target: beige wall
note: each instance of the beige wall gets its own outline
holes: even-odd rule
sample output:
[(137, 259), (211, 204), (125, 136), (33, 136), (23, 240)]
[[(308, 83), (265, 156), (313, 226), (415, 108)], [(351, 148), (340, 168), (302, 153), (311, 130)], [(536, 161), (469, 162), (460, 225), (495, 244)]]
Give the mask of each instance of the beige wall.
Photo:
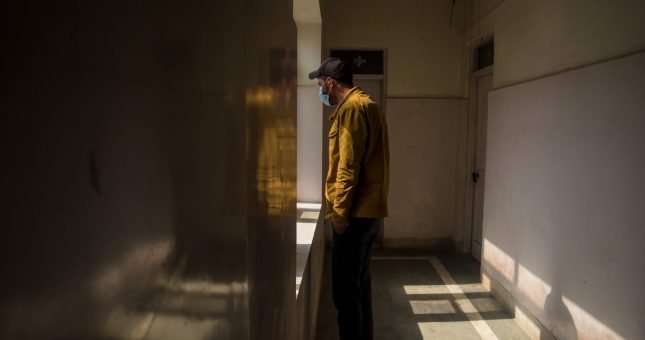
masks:
[(459, 148), (462, 141), (465, 124), (465, 99), (389, 99), (387, 105), (389, 113), (387, 119), (389, 131), (391, 155), (390, 167), (391, 175), (389, 201), (389, 216), (386, 220), (384, 234), (386, 246), (401, 246), (449, 248), (453, 245), (451, 241), (454, 233), (458, 194), (457, 181), (464, 179), (460, 170), (460, 155)]
[(313, 86), (318, 87), (316, 82), (309, 79), (308, 74), (313, 70), (317, 69), (321, 62), (322, 38), (322, 25), (319, 21), (318, 23), (297, 23), (298, 35), (297, 81), (299, 86)]
[(393, 1), (381, 0), (377, 1), (363, 0), (356, 1), (324, 0), (323, 13), (325, 32), (323, 43), (326, 48), (342, 48), (357, 49), (366, 48), (387, 49), (387, 96), (399, 97), (462, 96), (462, 66), (461, 62), (462, 52), (461, 32), (463, 27), (463, 10), (461, 1), (456, 2), (452, 26), (449, 27), (451, 1)]
[(301, 23), (297, 21), (297, 49), (298, 53), (297, 68), (298, 79), (297, 92), (298, 130), (297, 145), (297, 161), (298, 165), (297, 196), (299, 202), (322, 202), (322, 160), (323, 154), (322, 150), (323, 124), (324, 115), (318, 93), (319, 88), (316, 81), (308, 79), (308, 74), (313, 70), (317, 69), (321, 61), (322, 37), (322, 27), (319, 11), (318, 15), (318, 23), (314, 22), (313, 14), (305, 11), (308, 15), (300, 19), (298, 15), (293, 14), (296, 20), (305, 20), (312, 22)]
[(645, 300), (640, 284), (645, 277), (641, 243), (645, 238), (641, 226), (644, 219), (641, 175), (645, 169), (642, 147), (645, 134), (642, 90), (645, 86), (645, 53), (633, 54), (645, 49), (644, 23), (645, 5), (642, 1), (589, 2), (585, 1), (519, 1), (507, 0), (472, 25), (464, 35), (466, 45), (489, 33), (495, 36), (494, 91), (490, 93), (484, 226), (484, 246), (482, 264), (486, 272), (557, 337), (562, 339), (621, 338), (642, 338), (645, 333), (640, 317), (644, 311), (640, 302)]
[[(464, 118), (466, 109), (463, 97), (463, 4), (459, 0), (454, 8), (452, 28), (450, 26), (450, 1), (355, 1), (325, 0), (322, 4), (324, 29), (323, 42), (326, 51), (333, 48), (366, 49), (386, 49), (386, 112), (390, 136), (391, 176), (389, 203), (390, 216), (385, 221), (384, 237), (386, 246), (425, 246), (452, 247), (451, 238), (455, 240), (457, 190), (458, 181), (463, 180), (463, 171), (457, 170), (464, 154), (458, 152), (466, 127)], [(459, 231), (456, 242), (460, 243), (463, 232)]]
[(480, 29), (480, 19), (485, 17), (490, 14), (496, 10), (498, 6), (505, 2), (507, 0), (476, 0), (474, 1), (467, 1), (464, 7), (464, 21), (465, 29), (472, 29), (476, 30)]
[(497, 1), (472, 1), (465, 12), (475, 16), (479, 13), (484, 19), (480, 22), (474, 21), (465, 32), (466, 42), (493, 29), (495, 37), (495, 66), (494, 88), (532, 79), (561, 71), (631, 53), (645, 48), (645, 20), (642, 19), (645, 12), (645, 2), (637, 0), (609, 1), (597, 1), (591, 2), (582, 0), (568, 1), (547, 0), (543, 1), (515, 0)]
[(642, 175), (645, 170), (645, 122), (643, 89), (645, 85), (645, 53), (636, 55), (494, 91), (490, 95), (484, 226), (483, 267), (523, 305), (560, 339), (622, 338), (639, 339), (645, 336), (642, 320), (644, 295), (642, 288), (645, 272), (642, 245), (645, 235), (642, 226), (645, 220)]

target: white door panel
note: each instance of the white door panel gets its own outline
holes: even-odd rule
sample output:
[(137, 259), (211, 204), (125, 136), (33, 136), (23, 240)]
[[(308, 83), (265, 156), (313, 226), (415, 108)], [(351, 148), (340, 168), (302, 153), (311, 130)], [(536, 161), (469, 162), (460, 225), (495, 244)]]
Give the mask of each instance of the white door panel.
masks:
[(492, 73), (476, 79), (476, 114), (475, 137), (475, 168), (473, 174), (473, 213), (472, 236), (471, 255), (479, 261), (481, 261), (482, 242), (483, 202), (484, 198), (485, 176), (486, 144), (487, 113), (488, 103), (488, 94), (492, 87)]

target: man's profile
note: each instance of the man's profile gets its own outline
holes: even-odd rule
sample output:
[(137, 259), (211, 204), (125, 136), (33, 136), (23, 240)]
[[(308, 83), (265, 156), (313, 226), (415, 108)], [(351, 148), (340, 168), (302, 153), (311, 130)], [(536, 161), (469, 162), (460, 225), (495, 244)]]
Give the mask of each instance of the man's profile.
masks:
[(328, 58), (317, 69), (309, 74), (309, 79), (317, 79), (320, 99), (326, 105), (335, 107), (329, 118), (332, 123), (329, 133), (329, 165), (325, 193), (326, 199), (325, 218), (330, 219), (333, 227), (332, 254), (332, 295), (338, 314), (337, 318), (341, 340), (373, 340), (373, 327), (370, 272), (369, 267), (372, 251), (372, 245), (377, 236), (381, 219), (387, 216), (387, 199), (389, 180), (389, 153), (387, 127), (385, 117), (380, 108), (364, 91), (354, 86), (351, 64), (336, 58)]

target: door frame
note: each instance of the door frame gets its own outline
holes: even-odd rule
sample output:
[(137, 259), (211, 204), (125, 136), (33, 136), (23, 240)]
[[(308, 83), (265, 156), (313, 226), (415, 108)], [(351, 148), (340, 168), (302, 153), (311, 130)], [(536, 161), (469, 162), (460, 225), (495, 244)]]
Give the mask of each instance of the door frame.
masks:
[(466, 164), (467, 184), (465, 190), (464, 228), (463, 251), (472, 255), (473, 232), (474, 224), (474, 183), (472, 178), (472, 174), (475, 170), (477, 128), (477, 79), (487, 76), (492, 75), (494, 70), (494, 64), (482, 69), (471, 72), (469, 76), (468, 87), (467, 132), (467, 146), (466, 151), (467, 159)]
[(336, 46), (334, 47), (327, 47), (323, 49), (324, 53), (324, 59), (330, 56), (332, 50), (341, 50), (364, 51), (378, 51), (383, 52), (383, 74), (380, 75), (376, 74), (354, 74), (354, 79), (378, 79), (382, 80), (382, 91), (383, 101), (381, 109), (385, 115), (387, 111), (386, 107), (387, 103), (387, 88), (388, 60), (388, 48), (364, 48), (348, 47), (342, 46), (340, 47)]
[[(364, 80), (375, 80), (380, 82), (381, 92), (381, 98), (382, 102), (378, 103), (381, 107), (383, 114), (387, 117), (385, 109), (387, 98), (385, 92), (386, 87), (385, 82), (385, 75), (374, 75), (356, 74), (353, 78), (356, 86), (359, 86), (355, 83)], [(380, 219), (378, 232), (377, 237), (374, 243), (374, 247), (378, 249), (383, 249), (384, 245), (384, 237), (385, 219)]]

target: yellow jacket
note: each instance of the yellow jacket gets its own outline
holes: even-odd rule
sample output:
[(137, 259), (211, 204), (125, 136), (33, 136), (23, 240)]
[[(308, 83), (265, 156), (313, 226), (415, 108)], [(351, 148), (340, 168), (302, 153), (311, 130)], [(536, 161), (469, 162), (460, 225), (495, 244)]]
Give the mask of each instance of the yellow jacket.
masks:
[(329, 165), (326, 183), (326, 218), (332, 218), (333, 224), (344, 225), (349, 217), (379, 218), (387, 216), (387, 200), (389, 180), (389, 152), (386, 120), (378, 105), (364, 92), (359, 87), (353, 87), (328, 118), (333, 122), (329, 134)]

